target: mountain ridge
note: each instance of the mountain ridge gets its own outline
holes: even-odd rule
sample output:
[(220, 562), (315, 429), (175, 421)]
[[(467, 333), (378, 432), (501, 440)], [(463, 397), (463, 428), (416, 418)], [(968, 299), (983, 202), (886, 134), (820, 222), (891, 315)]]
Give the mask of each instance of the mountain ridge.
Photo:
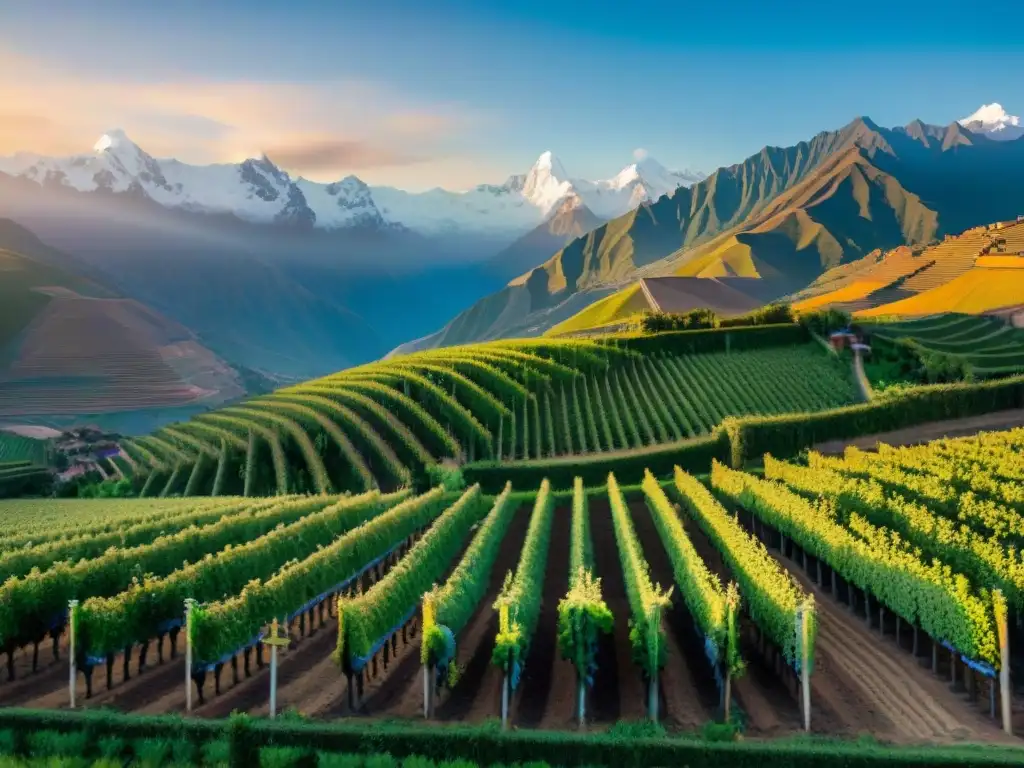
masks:
[[(859, 117), (837, 130), (824, 132), (790, 147), (766, 147), (742, 162), (718, 170), (703, 181), (635, 209), (572, 241), (542, 264), (512, 280), (506, 288), (475, 306), (433, 335), (402, 347), (402, 351), (499, 337), (524, 327), (543, 332), (546, 321), (530, 321), (540, 313), (549, 319), (555, 307), (577, 294), (620, 287), (637, 275), (719, 276), (743, 273), (776, 277), (780, 271), (794, 276), (791, 290), (797, 290), (829, 268), (864, 255), (876, 248), (925, 241), (987, 221), (1014, 216), (1024, 205), (1024, 194), (1013, 180), (1024, 168), (1024, 140), (994, 140), (956, 123), (932, 127), (918, 120), (900, 128), (882, 129), (868, 117)], [(469, 319), (490, 318), (485, 328)]]
[(566, 197), (579, 196), (603, 218), (612, 218), (641, 203), (672, 192), (676, 187), (699, 180), (704, 174), (669, 171), (652, 159), (629, 165), (609, 180), (590, 181), (570, 176), (563, 165), (550, 151), (544, 152), (525, 174), (512, 175), (502, 185), (482, 184), (460, 193), (437, 188), (419, 194), (385, 186), (370, 186), (352, 174), (330, 184), (292, 176), (266, 155), (240, 162), (196, 166), (173, 159), (156, 159), (132, 141), (122, 129), (104, 132), (90, 153), (58, 158), (23, 152), (0, 159), (0, 173), (29, 180), (43, 187), (65, 187), (87, 193), (106, 193), (147, 198), (165, 207), (198, 213), (231, 214), (246, 221), (305, 229), (407, 229), (423, 233), (463, 231), (506, 232), (518, 237), (544, 222)]

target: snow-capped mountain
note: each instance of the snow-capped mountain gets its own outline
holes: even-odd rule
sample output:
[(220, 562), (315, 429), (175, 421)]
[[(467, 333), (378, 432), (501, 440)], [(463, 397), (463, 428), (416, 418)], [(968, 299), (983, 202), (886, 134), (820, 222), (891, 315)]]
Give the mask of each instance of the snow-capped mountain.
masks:
[(430, 234), (457, 231), (513, 234), (527, 232), (552, 216), (564, 200), (574, 195), (598, 217), (608, 220), (704, 177), (701, 173), (671, 171), (645, 156), (610, 179), (595, 182), (571, 177), (554, 154), (544, 151), (527, 173), (511, 176), (501, 185), (482, 184), (466, 191), (455, 192), (437, 188), (418, 194), (391, 187), (371, 187), (353, 175), (329, 185), (290, 175), (265, 156), (235, 164), (194, 166), (172, 159), (157, 159), (145, 152), (121, 130), (111, 130), (98, 139), (92, 153), (56, 158), (24, 153), (0, 159), (0, 173), (32, 180), (43, 186), (68, 187), (82, 192), (142, 195), (166, 207), (204, 213), (232, 214), (245, 221), (327, 229), (397, 227)]
[(958, 121), (962, 125), (975, 133), (979, 133), (996, 140), (1014, 140), (1024, 135), (1024, 127), (1020, 117), (1009, 115), (999, 103), (984, 105), (971, 115)]

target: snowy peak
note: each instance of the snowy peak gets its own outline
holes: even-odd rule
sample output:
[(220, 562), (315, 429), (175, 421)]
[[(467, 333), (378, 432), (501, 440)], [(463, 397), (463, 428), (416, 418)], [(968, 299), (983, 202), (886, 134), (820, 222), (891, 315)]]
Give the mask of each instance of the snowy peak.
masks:
[(127, 134), (121, 129), (112, 129), (101, 136), (94, 145), (93, 150), (97, 153), (101, 153), (109, 151), (116, 152), (121, 151), (127, 148), (134, 151), (138, 151), (138, 146), (128, 138)]
[(522, 188), (522, 192), (526, 199), (546, 212), (550, 212), (566, 195), (571, 193), (573, 184), (561, 161), (549, 151), (544, 151), (525, 176)]
[(141, 196), (165, 207), (210, 214), (229, 214), (246, 221), (319, 229), (364, 228), (409, 229), (425, 233), (470, 232), (517, 237), (554, 218), (572, 211), (587, 211), (586, 219), (608, 220), (698, 180), (704, 175), (672, 171), (638, 151), (634, 162), (609, 180), (591, 181), (571, 176), (562, 161), (550, 151), (543, 152), (526, 173), (511, 175), (502, 185), (482, 184), (467, 191), (454, 192), (438, 188), (416, 194), (391, 187), (371, 187), (353, 175), (328, 184), (292, 176), (265, 155), (238, 163), (195, 166), (172, 159), (154, 159), (118, 128), (104, 132), (88, 153), (58, 158), (23, 153), (0, 159), (0, 173), (28, 179), (44, 186), (68, 188), (84, 193), (103, 192)]
[(1011, 115), (998, 103), (984, 105), (971, 115), (958, 121), (960, 125), (975, 133), (979, 133), (996, 140), (1014, 140), (1024, 135), (1024, 127), (1020, 117)]
[(553, 155), (552, 151), (545, 151), (540, 155), (538, 159), (532, 167), (531, 172), (538, 174), (546, 174), (560, 181), (569, 181), (570, 177), (560, 159)]

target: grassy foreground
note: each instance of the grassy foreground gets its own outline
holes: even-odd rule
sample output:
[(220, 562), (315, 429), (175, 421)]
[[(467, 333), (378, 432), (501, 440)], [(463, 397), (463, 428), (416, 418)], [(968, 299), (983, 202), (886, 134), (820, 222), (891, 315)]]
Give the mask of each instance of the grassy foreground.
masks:
[(235, 715), (227, 720), (190, 720), (177, 717), (142, 717), (103, 712), (72, 713), (10, 709), (0, 712), (0, 754), (23, 760), (70, 759), (57, 765), (88, 765), (103, 759), (117, 765), (223, 765), (235, 767), (324, 765), (351, 768), (470, 768), (489, 766), (648, 768), (655, 766), (686, 766), (693, 768), (819, 768), (823, 765), (851, 768), (875, 766), (927, 766), (931, 768), (958, 768), (1021, 765), (1024, 748), (977, 745), (893, 747), (866, 740), (847, 742), (812, 737), (768, 742), (717, 740), (714, 732), (670, 738), (645, 726), (627, 725), (606, 734), (524, 731), (501, 732), (497, 725), (438, 727), (351, 722), (326, 724), (282, 719), (274, 722)]

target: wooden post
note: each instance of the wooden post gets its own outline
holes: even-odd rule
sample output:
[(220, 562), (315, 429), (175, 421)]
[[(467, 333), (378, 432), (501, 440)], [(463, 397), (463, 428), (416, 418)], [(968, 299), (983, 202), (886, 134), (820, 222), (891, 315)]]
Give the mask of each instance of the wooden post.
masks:
[[(659, 718), (658, 676), (656, 665), (658, 657), (657, 651), (652, 660), (652, 667), (649, 678), (648, 703), (649, 716), (653, 722), (657, 723)], [(650, 632), (652, 636), (648, 641), (648, 647), (657, 649), (657, 641), (660, 628), (660, 609), (658, 605), (652, 605), (648, 619)]]
[(192, 645), (191, 641), (192, 633), (192, 610), (196, 600), (188, 597), (185, 601), (185, 636), (186, 654), (185, 674), (186, 692), (186, 713), (190, 714), (192, 710), (192, 690), (191, 683), (192, 661)]
[(77, 609), (79, 604), (79, 600), (69, 600), (69, 653), (70, 663), (69, 686), (69, 700), (71, 709), (75, 709), (76, 703), (76, 683), (77, 681), (76, 662)]
[[(274, 720), (276, 712), (277, 676), (277, 645), (271, 646), (271, 656), (270, 663), (271, 667), (270, 674), (270, 691), (269, 714), (270, 718)], [(276, 618), (274, 621), (276, 631)]]
[(1000, 662), (999, 679), (1001, 702), (1003, 731), (1012, 736), (1010, 670), (1010, 656), (1006, 602), (1001, 590), (995, 588), (994, 595), (995, 616), (997, 625), (997, 634), (1000, 646)]
[(578, 699), (577, 706), (577, 713), (578, 723), (581, 728), (585, 726), (585, 717), (586, 687), (584, 677), (579, 677), (577, 695)]
[(730, 721), (731, 687), (731, 673), (727, 670), (725, 673), (723, 719), (727, 725)]
[(501, 710), (502, 730), (507, 730), (508, 724), (509, 694), (509, 675), (507, 671), (503, 677)]
[(808, 624), (805, 620), (806, 605), (798, 608), (796, 620), (797, 624), (797, 637), (800, 649), (800, 671), (802, 698), (802, 709), (804, 724), (804, 730), (809, 732), (810, 728), (810, 673), (808, 661), (809, 655), (809, 641)]

